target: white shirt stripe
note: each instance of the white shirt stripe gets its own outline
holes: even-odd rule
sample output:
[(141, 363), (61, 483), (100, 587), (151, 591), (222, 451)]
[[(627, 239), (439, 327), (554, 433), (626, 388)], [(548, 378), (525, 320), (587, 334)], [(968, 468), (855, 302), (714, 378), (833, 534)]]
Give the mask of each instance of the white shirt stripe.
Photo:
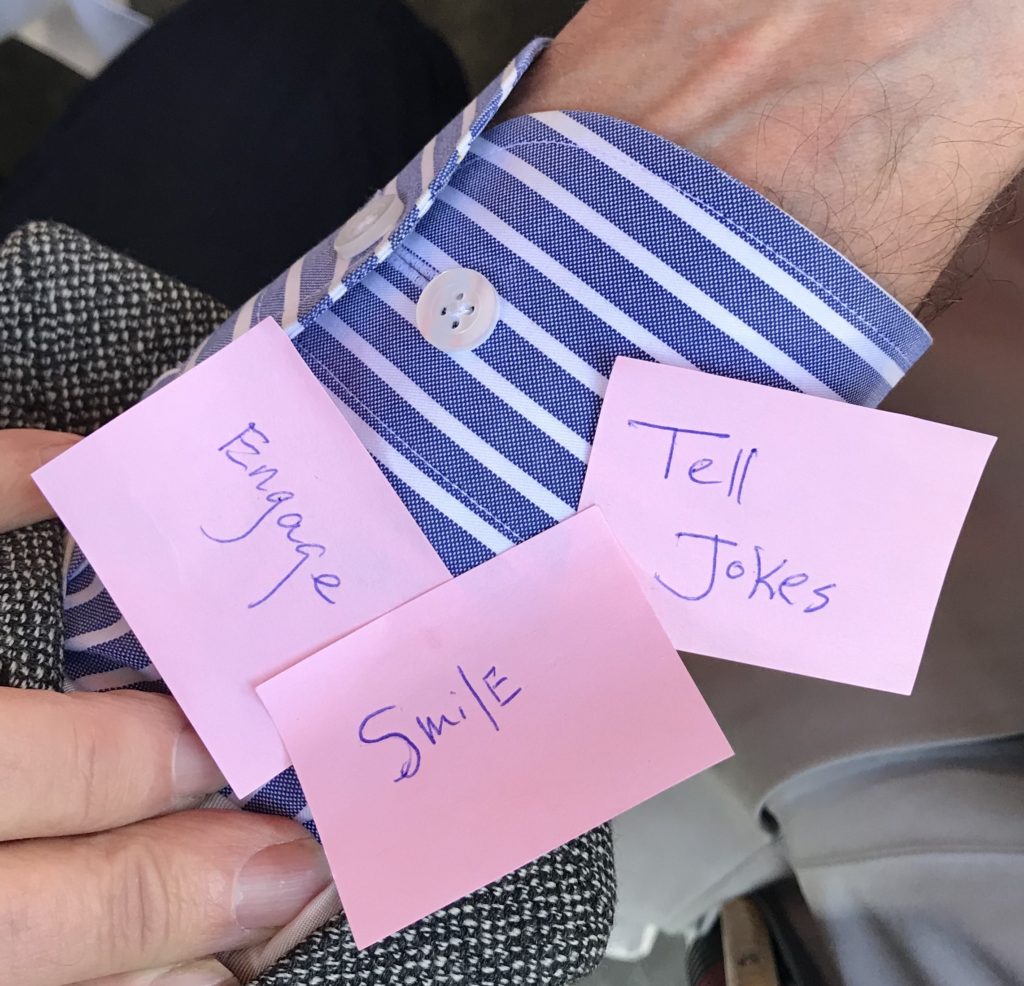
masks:
[(94, 575), (93, 579), (88, 586), (74, 593), (66, 595), (64, 601), (64, 610), (66, 611), (83, 604), (95, 598), (103, 592), (105, 588), (99, 577)]
[[(319, 324), (401, 398), (470, 456), (554, 519), (562, 520), (576, 511), (456, 418), (378, 351), (371, 346), (331, 311), (325, 310), (319, 317)], [(371, 274), (367, 279), (379, 276)]]
[(288, 329), (297, 321), (299, 313), (301, 278), (304, 258), (300, 258), (291, 265), (286, 276), (284, 288), (282, 317), (281, 324)]
[(478, 95), (465, 107), (461, 116), (460, 129), (460, 136), (454, 151), (454, 157), (459, 163), (463, 160), (472, 142), (472, 125), (478, 115), (478, 107), (480, 96)]
[(483, 545), (495, 553), (499, 553), (513, 546), (514, 542), (498, 530), (490, 525), (445, 490), (393, 445), (388, 442), (350, 407), (328, 390), (328, 394), (369, 453), (425, 500)]
[(438, 198), (461, 213), (546, 277), (617, 332), (632, 342), (653, 359), (665, 364), (692, 368), (693, 364), (635, 320), (619, 309), (562, 265), (486, 209), (449, 185)]
[(251, 328), (252, 317), (258, 295), (252, 295), (242, 306), (238, 312), (236, 321), (232, 329), (232, 340), (237, 339)]
[(92, 631), (87, 632), (68, 639), (65, 643), (65, 650), (73, 652), (85, 651), (92, 647), (113, 641), (131, 632), (125, 620), (121, 618), (112, 625)]
[[(583, 463), (588, 461), (591, 448), (590, 443), (580, 436), (491, 367), (472, 351), (458, 351), (446, 355), (506, 404), (528, 420)], [(415, 326), (415, 304), (383, 277), (371, 275), (363, 284), (382, 301), (405, 318), (411, 325)]]
[[(554, 519), (562, 520), (576, 511), (451, 414), (398, 368), (329, 310), (324, 310), (319, 319), (320, 325), (379, 378), (395, 391), (397, 397), (407, 403), (466, 453)], [(366, 280), (380, 275), (369, 274)]]
[(871, 366), (892, 386), (904, 376), (902, 368), (867, 336), (787, 272), (726, 226), (718, 221), (666, 181), (620, 151), (608, 141), (564, 113), (553, 111), (535, 114), (541, 122), (572, 140), (581, 148), (602, 162), (696, 230), (811, 318)]
[(434, 158), (436, 143), (436, 136), (431, 138), (422, 151), (420, 157), (420, 180), (421, 188), (427, 189), (435, 174)]
[[(607, 378), (522, 312), (506, 298), (501, 299), (501, 320), (528, 343), (598, 396), (603, 397), (607, 387)], [(402, 246), (439, 272), (459, 265), (455, 260), (417, 233), (412, 232)]]
[(76, 690), (93, 691), (99, 691), (120, 688), (133, 684), (162, 680), (153, 664), (143, 669), (139, 669), (128, 667), (83, 676), (75, 680)]
[(66, 539), (66, 552), (65, 563), (67, 571), (64, 577), (68, 582), (74, 579), (89, 567), (89, 562), (85, 559), (81, 560), (72, 570), (71, 562), (74, 545), (73, 539), (68, 535)]
[(754, 355), (801, 391), (813, 395), (840, 399), (838, 395), (791, 357), (640, 244), (583, 202), (528, 163), (481, 137), (474, 144), (474, 152), (525, 184), (632, 263), (677, 298)]
[(519, 76), (519, 69), (513, 60), (505, 69), (501, 78), (500, 89), (500, 103), (503, 104), (516, 85), (517, 80)]

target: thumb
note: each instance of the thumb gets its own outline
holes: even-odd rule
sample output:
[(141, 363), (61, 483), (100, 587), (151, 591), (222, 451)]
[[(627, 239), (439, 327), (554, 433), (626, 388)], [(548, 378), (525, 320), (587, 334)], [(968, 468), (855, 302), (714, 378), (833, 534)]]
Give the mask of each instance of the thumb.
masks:
[(0, 429), (0, 533), (35, 523), (53, 517), (53, 511), (31, 478), (32, 472), (80, 440), (80, 436), (60, 432), (30, 429)]

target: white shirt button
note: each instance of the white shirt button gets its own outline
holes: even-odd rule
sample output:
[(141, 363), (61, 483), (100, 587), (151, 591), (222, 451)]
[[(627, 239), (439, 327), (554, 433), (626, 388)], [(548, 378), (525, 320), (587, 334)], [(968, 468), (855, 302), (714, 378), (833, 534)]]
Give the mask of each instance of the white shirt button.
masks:
[(378, 194), (372, 198), (341, 227), (337, 234), (334, 246), (338, 256), (347, 259), (351, 259), (375, 244), (393, 230), (403, 212), (403, 206), (399, 196), (392, 194)]
[(490, 336), (498, 320), (499, 304), (497, 293), (488, 279), (479, 272), (464, 268), (453, 268), (438, 274), (423, 290), (416, 307), (416, 323), (421, 334), (436, 347), (447, 352), (473, 349), (483, 344)]

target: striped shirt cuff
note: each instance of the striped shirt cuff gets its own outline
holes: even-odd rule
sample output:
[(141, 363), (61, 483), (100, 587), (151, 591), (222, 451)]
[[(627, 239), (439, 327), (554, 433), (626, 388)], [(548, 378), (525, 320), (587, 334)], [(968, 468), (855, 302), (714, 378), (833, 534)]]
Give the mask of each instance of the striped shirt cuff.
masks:
[[(547, 112), (512, 120), (490, 129), (473, 144), (468, 165), (478, 158), (496, 169), (489, 179), (478, 174), (472, 184), (500, 183), (502, 196), (519, 200), (520, 211), (505, 207), (503, 217), (511, 228), (541, 225), (538, 216), (565, 216), (549, 223), (555, 233), (543, 247), (551, 251), (580, 232), (615, 250), (618, 277), (665, 292), (667, 316), (671, 297), (682, 301), (764, 364), (753, 376), (760, 382), (871, 406), (876, 405), (929, 346), (931, 337), (911, 313), (845, 257), (760, 194), (694, 154), (634, 125), (592, 112)], [(717, 357), (711, 339), (670, 340), (672, 347), (701, 369), (727, 375), (748, 376)]]

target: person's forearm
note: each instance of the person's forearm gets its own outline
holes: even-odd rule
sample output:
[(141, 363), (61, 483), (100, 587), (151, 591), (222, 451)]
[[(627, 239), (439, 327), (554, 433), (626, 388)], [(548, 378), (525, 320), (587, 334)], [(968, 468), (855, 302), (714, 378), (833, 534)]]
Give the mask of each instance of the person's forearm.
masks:
[(984, 5), (958, 0), (912, 0), (899, 6), (879, 0), (794, 0), (754, 5), (736, 0), (591, 0), (551, 46), (514, 96), (508, 114), (568, 108), (598, 111), (630, 120), (698, 153), (770, 198), (843, 252), (911, 308), (921, 301), (969, 228), (1024, 163), (1024, 68), (1018, 56), (1024, 36), (1024, 12), (1014, 0), (992, 0)]

